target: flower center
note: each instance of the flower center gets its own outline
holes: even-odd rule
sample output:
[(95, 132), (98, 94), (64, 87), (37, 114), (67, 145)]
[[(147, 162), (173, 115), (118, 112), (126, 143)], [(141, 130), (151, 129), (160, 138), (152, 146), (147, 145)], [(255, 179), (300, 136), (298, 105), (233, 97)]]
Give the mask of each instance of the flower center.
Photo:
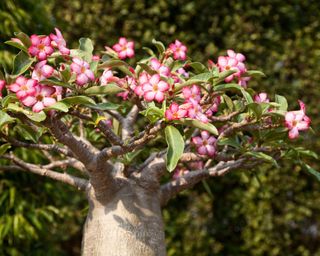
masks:
[(203, 140), (203, 144), (204, 146), (208, 145), (208, 144), (207, 140)]
[(86, 69), (85, 67), (81, 67), (81, 73), (85, 73)]
[(22, 90), (25, 91), (29, 90), (28, 89), (27, 85), (23, 85), (19, 88)]
[(38, 48), (40, 51), (44, 50), (45, 46), (44, 44), (40, 44), (39, 43)]
[(40, 94), (36, 96), (37, 101), (42, 101), (44, 97), (42, 97), (44, 96)]
[(224, 68), (227, 70), (230, 70), (231, 67), (228, 65)]
[(158, 84), (154, 84), (153, 86), (153, 90), (156, 91), (158, 91)]

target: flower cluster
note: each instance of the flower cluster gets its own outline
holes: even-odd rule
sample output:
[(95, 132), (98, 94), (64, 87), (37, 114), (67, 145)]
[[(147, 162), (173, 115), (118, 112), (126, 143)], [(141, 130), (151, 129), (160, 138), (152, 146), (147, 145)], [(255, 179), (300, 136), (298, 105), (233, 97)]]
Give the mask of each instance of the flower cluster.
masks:
[(230, 71), (231, 70), (235, 72), (229, 76), (225, 78), (225, 82), (230, 82), (236, 78), (238, 79), (238, 84), (246, 88), (247, 82), (250, 78), (248, 77), (243, 77), (242, 75), (247, 71), (246, 67), (244, 63), (245, 59), (245, 57), (243, 54), (234, 52), (233, 50), (228, 50), (227, 52), (227, 56), (220, 56), (218, 59), (218, 63), (217, 63), (220, 72), (226, 71)]
[(54, 47), (58, 49), (62, 55), (68, 55), (70, 54), (70, 50), (66, 47), (66, 43), (60, 31), (56, 28), (55, 27), (56, 35), (52, 34), (49, 36), (47, 36), (31, 35), (30, 39), (31, 41), (31, 45), (28, 50), (31, 56), (36, 56), (38, 60), (44, 60), (51, 55), (54, 51)]
[(112, 46), (113, 50), (117, 52), (119, 58), (121, 59), (130, 58), (134, 57), (134, 42), (130, 41), (127, 41), (127, 39), (123, 37), (122, 37), (118, 40), (120, 41), (116, 44)]
[(33, 79), (29, 79), (22, 76), (19, 76), (13, 84), (9, 85), (9, 90), (16, 93), (17, 98), (19, 99), (22, 104), (28, 107), (32, 107), (32, 111), (36, 112), (40, 112), (42, 110), (46, 107), (53, 105), (56, 101), (57, 93), (55, 87), (39, 84), (37, 80)]
[(214, 136), (210, 136), (209, 132), (205, 131), (201, 131), (201, 136), (197, 136), (192, 138), (192, 141), (196, 147), (198, 154), (203, 155), (214, 156), (216, 152), (216, 139)]

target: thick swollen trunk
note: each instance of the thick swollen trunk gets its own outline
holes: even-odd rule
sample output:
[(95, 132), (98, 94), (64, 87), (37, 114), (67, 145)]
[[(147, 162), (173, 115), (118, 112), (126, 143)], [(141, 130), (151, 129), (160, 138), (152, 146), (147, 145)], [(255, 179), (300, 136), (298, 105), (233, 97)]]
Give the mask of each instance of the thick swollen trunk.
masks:
[(158, 192), (146, 190), (132, 182), (130, 182), (109, 198), (99, 195), (99, 197), (92, 187), (88, 193), (90, 207), (84, 230), (82, 246), (82, 256), (149, 256), (153, 255), (158, 256), (166, 255), (165, 250), (164, 233)]

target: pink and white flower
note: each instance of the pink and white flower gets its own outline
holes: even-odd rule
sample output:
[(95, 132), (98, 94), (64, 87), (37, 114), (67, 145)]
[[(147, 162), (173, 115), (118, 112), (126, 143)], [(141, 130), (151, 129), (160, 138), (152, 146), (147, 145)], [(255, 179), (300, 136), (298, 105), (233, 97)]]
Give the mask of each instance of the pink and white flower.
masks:
[(234, 51), (230, 49), (228, 50), (227, 51), (227, 55), (231, 58), (233, 58), (240, 62), (244, 62), (246, 58), (245, 57), (243, 54), (234, 52)]
[(187, 106), (188, 113), (187, 116), (193, 119), (196, 119), (204, 123), (208, 123), (208, 117), (204, 114), (202, 109), (200, 105), (199, 106), (198, 102), (193, 101), (195, 102), (190, 102), (183, 105)]
[(165, 96), (165, 92), (169, 90), (169, 84), (166, 82), (161, 80), (160, 75), (156, 74), (154, 75), (152, 75), (148, 82), (143, 84), (142, 89), (144, 93), (143, 95), (145, 100), (149, 102), (155, 100), (158, 102), (162, 102), (164, 100)]
[(200, 102), (201, 98), (201, 92), (200, 88), (196, 85), (192, 85), (191, 87), (183, 87), (182, 91), (183, 95), (183, 96), (187, 101), (196, 102)]
[(31, 37), (30, 37), (32, 45), (29, 47), (28, 51), (32, 56), (36, 56), (39, 60), (44, 60), (53, 53), (54, 50), (52, 46), (51, 45), (51, 41), (49, 37), (50, 36), (45, 36), (31, 35)]
[(269, 101), (269, 99), (267, 93), (260, 93), (256, 95), (255, 94), (254, 101), (257, 103), (268, 103)]
[(285, 118), (285, 124), (288, 129), (289, 129), (289, 133), (288, 135), (290, 139), (294, 139), (298, 137), (299, 135), (299, 131), (301, 131), (308, 130), (310, 126), (311, 120), (305, 113), (305, 105), (302, 101), (298, 101), (301, 109), (297, 111), (290, 111), (286, 113)]
[(52, 33), (50, 34), (51, 44), (54, 47), (58, 48), (61, 54), (64, 55), (68, 55), (70, 54), (70, 50), (66, 47), (66, 42), (62, 34), (58, 28), (55, 28), (56, 35)]
[(112, 46), (113, 50), (117, 52), (119, 58), (121, 59), (125, 59), (126, 57), (130, 58), (134, 57), (134, 42), (132, 41), (127, 41), (127, 39), (123, 37), (121, 37), (118, 43)]
[(177, 73), (181, 75), (186, 78), (189, 78), (189, 73), (183, 68), (179, 68), (177, 71)]
[(105, 69), (101, 77), (100, 76), (100, 81), (101, 85), (107, 85), (107, 84), (112, 82), (116, 82), (120, 79), (119, 78), (114, 76), (112, 71), (109, 69)]
[(198, 154), (203, 155), (214, 156), (216, 152), (216, 139), (214, 136), (210, 136), (209, 132), (205, 131), (201, 131), (201, 136), (194, 137), (192, 138), (192, 142), (195, 144)]
[(187, 47), (178, 40), (175, 40), (175, 42), (170, 44), (169, 47), (173, 54), (173, 58), (177, 60), (185, 60), (187, 55), (186, 56), (187, 48)]
[(189, 170), (184, 167), (176, 167), (175, 171), (174, 169), (173, 179), (177, 179), (186, 174), (190, 172)]
[(169, 107), (165, 112), (165, 116), (167, 120), (178, 120), (186, 116), (187, 112), (187, 110), (183, 108), (182, 108), (176, 103), (172, 103)]
[(166, 66), (162, 64), (161, 64), (159, 60), (155, 58), (152, 58), (150, 61), (151, 68), (159, 73), (161, 76), (168, 77), (170, 76), (170, 69)]
[(36, 64), (34, 69), (32, 73), (32, 79), (34, 79), (38, 81), (41, 81), (47, 78), (51, 77), (54, 71), (54, 68), (48, 65), (46, 65), (47, 61), (48, 60), (44, 60)]
[(16, 93), (16, 94), (19, 100), (29, 95), (34, 95), (36, 91), (35, 86), (36, 88), (37, 82), (37, 81), (33, 79), (28, 79), (22, 76), (19, 76), (13, 84), (9, 85), (9, 90)]
[(25, 106), (32, 107), (32, 111), (35, 112), (39, 112), (44, 109), (44, 108), (52, 105), (57, 102), (56, 101), (55, 97), (54, 99), (55, 88), (50, 86), (45, 85), (37, 84), (36, 88), (35, 86), (36, 91), (34, 95), (29, 95), (21, 99), (21, 101)]
[(92, 70), (90, 70), (90, 67), (88, 63), (80, 58), (74, 57), (73, 60), (73, 62), (70, 67), (73, 72), (77, 75), (76, 78), (76, 83), (81, 86), (91, 81), (94, 81), (94, 74)]

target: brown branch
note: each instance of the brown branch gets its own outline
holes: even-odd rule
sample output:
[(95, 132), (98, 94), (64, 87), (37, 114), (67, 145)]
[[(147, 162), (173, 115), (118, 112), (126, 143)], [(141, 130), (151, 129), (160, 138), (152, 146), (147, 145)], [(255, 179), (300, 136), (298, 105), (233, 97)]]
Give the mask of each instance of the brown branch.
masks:
[(130, 111), (125, 118), (121, 121), (122, 129), (122, 139), (125, 140), (129, 139), (133, 135), (134, 131), (134, 124), (136, 120), (139, 113), (139, 109), (135, 104), (131, 109)]
[(246, 159), (242, 158), (241, 159), (224, 162), (219, 162), (216, 166), (206, 169), (196, 171), (192, 171), (180, 177), (161, 186), (161, 205), (165, 205), (169, 199), (173, 197), (183, 190), (188, 189), (192, 187), (197, 183), (204, 179), (208, 178), (212, 176), (222, 176), (229, 172), (242, 166)]
[(243, 111), (241, 110), (237, 111), (235, 111), (227, 115), (223, 116), (211, 116), (210, 119), (211, 121), (218, 122), (230, 121), (233, 117), (241, 113)]
[(60, 142), (68, 147), (72, 152), (76, 158), (84, 164), (89, 171), (95, 169), (96, 165), (96, 154), (89, 145), (81, 140), (79, 140), (70, 132), (68, 128), (62, 121), (57, 119), (53, 115), (44, 121), (44, 125), (49, 128), (52, 133), (56, 138)]
[(24, 161), (12, 154), (6, 154), (1, 156), (3, 158), (10, 160), (16, 164), (18, 166), (10, 166), (10, 168), (0, 167), (3, 170), (20, 170), (20, 169), (16, 167), (20, 167), (22, 171), (23, 170), (26, 170), (39, 175), (45, 176), (63, 183), (71, 185), (79, 189), (80, 190), (84, 190), (86, 189), (88, 185), (88, 181), (84, 179), (77, 177), (71, 175), (66, 173), (62, 173), (56, 172), (46, 168), (42, 168), (38, 166)]

